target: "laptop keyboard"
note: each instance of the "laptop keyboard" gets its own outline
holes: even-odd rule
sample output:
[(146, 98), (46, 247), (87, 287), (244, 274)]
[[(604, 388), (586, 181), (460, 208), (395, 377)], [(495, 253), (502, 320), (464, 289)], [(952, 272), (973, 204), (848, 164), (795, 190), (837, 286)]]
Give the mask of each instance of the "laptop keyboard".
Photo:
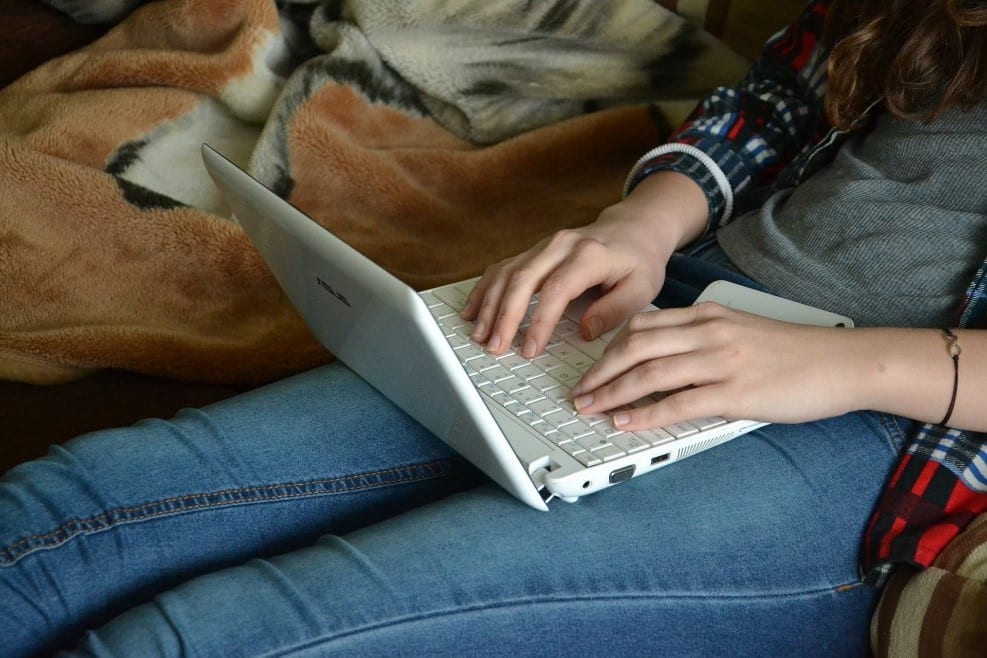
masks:
[[(718, 417), (701, 419), (641, 432), (626, 432), (615, 429), (608, 415), (579, 415), (569, 398), (569, 390), (599, 358), (616, 332), (611, 332), (593, 341), (586, 341), (580, 336), (578, 318), (563, 316), (542, 355), (530, 360), (520, 355), (522, 336), (528, 325), (531, 312), (537, 303), (537, 296), (532, 302), (512, 345), (501, 355), (493, 356), (472, 340), (473, 323), (463, 320), (459, 314), (466, 304), (472, 281), (431, 290), (420, 294), (469, 375), (480, 392), (586, 466), (591, 466), (612, 460), (725, 424), (726, 420)], [(634, 407), (654, 403), (656, 397), (646, 397), (629, 406)]]

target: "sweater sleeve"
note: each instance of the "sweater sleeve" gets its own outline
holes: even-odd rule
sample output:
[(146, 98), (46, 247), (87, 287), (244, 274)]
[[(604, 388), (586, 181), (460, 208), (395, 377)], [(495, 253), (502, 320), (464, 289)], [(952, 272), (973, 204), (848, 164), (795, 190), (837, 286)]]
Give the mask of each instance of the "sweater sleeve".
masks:
[(797, 20), (769, 40), (748, 74), (736, 87), (719, 87), (699, 104), (685, 123), (673, 133), (668, 143), (652, 150), (640, 159), (628, 175), (624, 190), (625, 196), (646, 176), (657, 171), (670, 170), (688, 175), (705, 190), (709, 204), (709, 231), (728, 222), (735, 211), (749, 209), (755, 201), (756, 191), (772, 183), (780, 171), (802, 151), (820, 140), (825, 128), (823, 101), (825, 90), (827, 53), (820, 42), (829, 1), (815, 0)]

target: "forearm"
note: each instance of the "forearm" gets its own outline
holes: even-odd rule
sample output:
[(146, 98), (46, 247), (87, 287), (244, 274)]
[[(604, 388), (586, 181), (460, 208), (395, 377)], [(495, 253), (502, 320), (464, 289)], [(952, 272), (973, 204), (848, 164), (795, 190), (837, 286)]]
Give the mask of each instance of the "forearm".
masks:
[[(948, 409), (953, 391), (954, 365), (941, 329), (854, 329), (846, 333), (848, 348), (847, 363), (852, 364), (847, 383), (856, 398), (855, 407), (887, 412), (925, 422), (940, 423)], [(969, 330), (955, 330), (960, 348), (956, 400), (948, 425), (953, 428), (987, 432), (987, 406), (983, 393), (987, 388), (987, 331)]]
[(688, 176), (672, 171), (662, 171), (647, 177), (619, 204), (621, 213), (611, 212), (616, 206), (610, 208), (601, 215), (601, 221), (618, 221), (625, 215), (636, 218), (642, 225), (634, 231), (641, 241), (651, 242), (650, 248), (659, 256), (670, 256), (672, 252), (694, 241), (703, 235), (708, 224), (708, 206), (704, 190)]

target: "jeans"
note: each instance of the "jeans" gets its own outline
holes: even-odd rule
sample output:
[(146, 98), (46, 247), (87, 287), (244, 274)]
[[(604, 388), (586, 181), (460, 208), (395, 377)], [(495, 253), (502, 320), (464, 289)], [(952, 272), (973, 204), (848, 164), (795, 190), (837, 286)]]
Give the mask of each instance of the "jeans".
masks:
[(59, 649), (92, 656), (561, 655), (776, 656), (860, 656), (866, 652), (868, 620), (878, 592), (859, 582), (856, 558), (867, 519), (901, 447), (911, 421), (868, 411), (801, 425), (773, 425), (572, 504), (556, 502), (546, 514), (529, 509), (501, 490), (343, 366), (334, 363), (205, 408), (78, 438), (10, 471), (0, 482), (0, 656), (47, 655)]

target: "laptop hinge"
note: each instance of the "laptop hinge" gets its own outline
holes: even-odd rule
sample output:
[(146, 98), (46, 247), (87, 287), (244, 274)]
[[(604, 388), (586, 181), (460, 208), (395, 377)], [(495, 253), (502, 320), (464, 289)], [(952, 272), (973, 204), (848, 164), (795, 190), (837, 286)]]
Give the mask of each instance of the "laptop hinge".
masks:
[(555, 497), (544, 484), (545, 478), (549, 471), (548, 467), (540, 467), (530, 473), (532, 481), (534, 482), (541, 497), (546, 504), (551, 501)]

